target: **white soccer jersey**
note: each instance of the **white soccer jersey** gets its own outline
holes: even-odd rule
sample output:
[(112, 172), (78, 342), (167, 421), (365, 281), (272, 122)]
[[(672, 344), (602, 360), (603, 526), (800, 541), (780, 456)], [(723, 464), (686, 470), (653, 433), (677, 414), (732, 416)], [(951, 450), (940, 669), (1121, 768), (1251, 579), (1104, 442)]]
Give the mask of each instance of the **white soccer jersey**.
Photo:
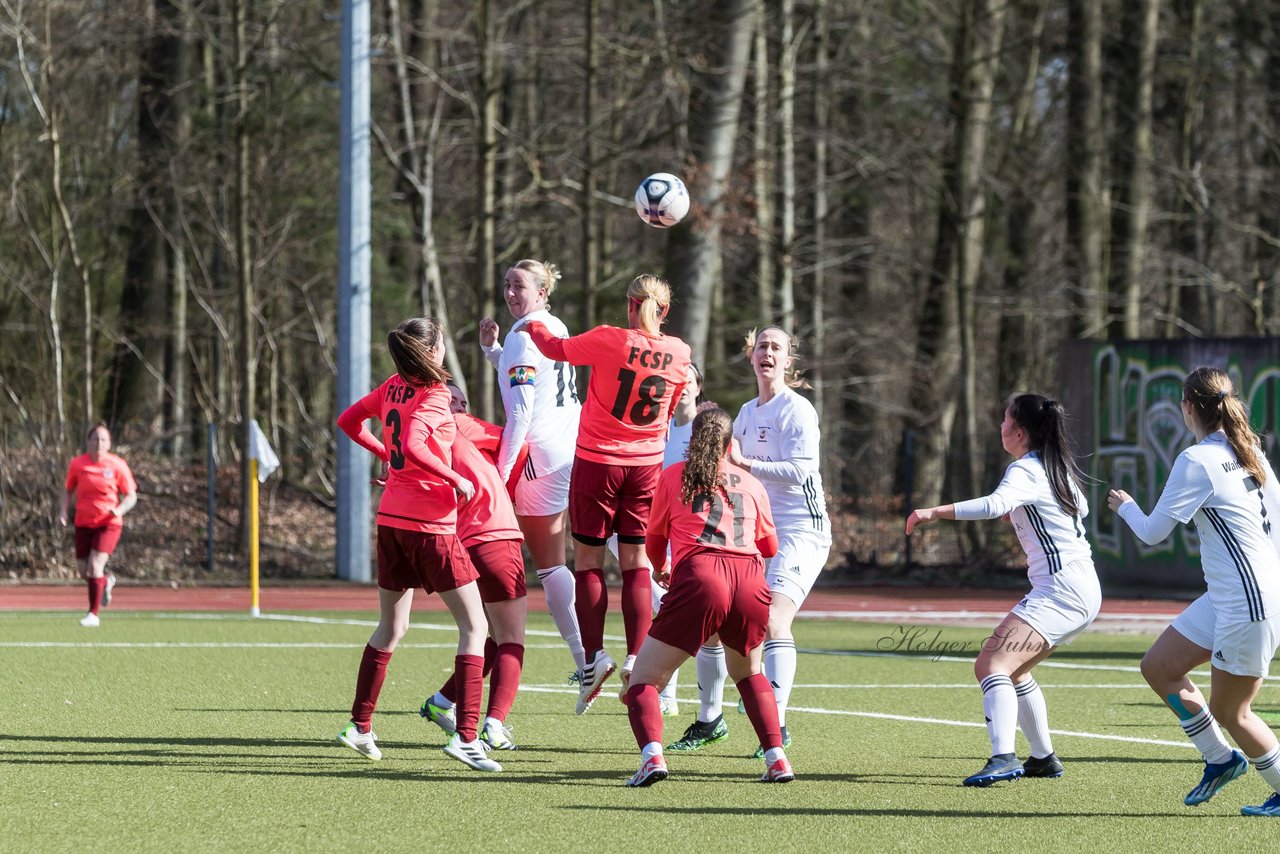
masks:
[(995, 491), (987, 496), (954, 504), (956, 520), (996, 519), (1008, 514), (1028, 561), (1028, 578), (1035, 587), (1049, 583), (1054, 575), (1075, 564), (1087, 564), (1092, 571), (1092, 551), (1086, 536), (1083, 520), (1088, 514), (1088, 501), (1073, 482), (1071, 488), (1079, 511), (1074, 517), (1064, 512), (1057, 501), (1038, 453), (1032, 451), (1010, 464)]
[(687, 456), (687, 450), (691, 440), (692, 430), (692, 420), (683, 425), (677, 425), (673, 418), (669, 424), (669, 430), (662, 463), (664, 469), (679, 462), (685, 461)]
[(757, 397), (743, 405), (734, 421), (734, 435), (738, 439), (742, 455), (752, 460), (750, 472), (763, 483), (769, 498), (775, 523), (781, 535), (787, 529), (811, 532), (829, 545), (831, 534), (819, 465), (820, 428), (816, 411), (809, 401), (788, 388), (762, 405)]
[(1224, 432), (1217, 431), (1179, 454), (1152, 516), (1162, 514), (1183, 523), (1194, 522), (1200, 541), (1201, 560), (1209, 597), (1220, 622), (1258, 621), (1280, 614), (1280, 561), (1275, 540), (1280, 519), (1275, 495), (1280, 489), (1266, 457), (1261, 454), (1267, 481), (1262, 485), (1240, 464)]
[[(539, 351), (523, 328), (528, 322), (541, 321), (552, 334), (562, 338), (569, 337), (565, 324), (545, 309), (528, 314), (514, 323), (505, 338), (496, 367), (508, 423), (503, 439), (504, 457), (513, 461), (519, 449), (507, 454), (508, 434), (522, 415), (529, 418), (527, 434), (522, 438), (529, 443), (530, 452), (526, 479), (535, 479), (544, 473), (557, 470), (572, 463), (575, 452), (581, 406), (576, 385), (576, 372), (571, 364), (551, 360)], [(531, 413), (523, 414), (524, 405), (518, 405), (516, 397), (530, 385), (534, 390)]]

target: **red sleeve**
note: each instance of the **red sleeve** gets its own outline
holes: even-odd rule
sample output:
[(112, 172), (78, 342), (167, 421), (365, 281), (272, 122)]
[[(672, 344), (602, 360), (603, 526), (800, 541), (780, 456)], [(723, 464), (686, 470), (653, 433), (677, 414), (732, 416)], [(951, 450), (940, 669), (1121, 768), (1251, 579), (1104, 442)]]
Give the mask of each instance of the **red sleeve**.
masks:
[(666, 568), (670, 518), (669, 479), (664, 478), (659, 481), (658, 487), (655, 491), (650, 512), (649, 523), (645, 539), (645, 549), (651, 565), (657, 572)]
[(776, 534), (770, 534), (765, 538), (756, 541), (756, 546), (763, 558), (773, 558), (778, 552), (779, 543)]
[(69, 493), (75, 493), (78, 483), (80, 467), (77, 463), (78, 457), (72, 460), (69, 465), (65, 485), (65, 491)]
[(455, 486), (460, 482), (461, 476), (454, 472), (448, 463), (435, 454), (427, 444), (428, 439), (441, 425), (455, 421), (449, 409), (449, 396), (447, 391), (443, 394), (429, 392), (420, 406), (415, 407), (409, 419), (402, 445), (405, 458), (419, 469), (435, 475)]
[(356, 443), (370, 452), (383, 462), (388, 461), (389, 456), (382, 442), (368, 429), (367, 420), (380, 416), (380, 389), (375, 389), (345, 410), (337, 419), (337, 425)]
[(120, 491), (125, 495), (131, 494), (137, 492), (137, 485), (130, 468), (123, 458), (117, 458), (121, 474), (121, 481), (124, 488)]
[(525, 325), (522, 331), (526, 332), (540, 352), (548, 358), (558, 361), (567, 361), (564, 346), (564, 340), (550, 333), (540, 321), (534, 321)]

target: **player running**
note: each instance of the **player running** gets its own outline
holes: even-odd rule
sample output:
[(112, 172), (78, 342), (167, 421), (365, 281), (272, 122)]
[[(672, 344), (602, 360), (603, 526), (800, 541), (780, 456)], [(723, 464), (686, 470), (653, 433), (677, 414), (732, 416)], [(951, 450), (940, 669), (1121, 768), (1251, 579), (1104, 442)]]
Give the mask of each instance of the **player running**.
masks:
[[(479, 323), (479, 340), (487, 360), (497, 368), (505, 415), (497, 466), (503, 481), (518, 477), (513, 498), (515, 512), (545, 594), (548, 609), (575, 662), (576, 673), (580, 674), (586, 662), (576, 613), (574, 576), (566, 565), (565, 522), (580, 410), (575, 371), (565, 360), (551, 360), (534, 347), (527, 333), (528, 323), (539, 322), (554, 336), (564, 338), (569, 334), (563, 322), (550, 313), (548, 302), (561, 275), (553, 263), (526, 259), (517, 262), (505, 273), (504, 298), (515, 320), (502, 345), (497, 345), (498, 323), (488, 316)], [(522, 463), (519, 454), (527, 441), (530, 452)]]
[(576, 606), (587, 663), (582, 671), (577, 714), (586, 712), (617, 665), (602, 648), (608, 599), (603, 570), (607, 539), (616, 531), (619, 539), (619, 562), (623, 577), (622, 608), (628, 649), (622, 676), (625, 683), (652, 618), (649, 568), (644, 552), (645, 532), (654, 488), (662, 468), (663, 450), (671, 408), (690, 379), (690, 347), (680, 339), (660, 332), (670, 304), (670, 288), (661, 278), (645, 274), (634, 279), (627, 291), (627, 329), (604, 325), (567, 339), (560, 338), (538, 320), (524, 326), (534, 344), (547, 358), (592, 367), (587, 399), (582, 412), (570, 492), (570, 522), (575, 545)]
[(120, 538), (123, 528), (123, 518), (137, 503), (137, 487), (129, 467), (121, 457), (110, 452), (111, 436), (106, 424), (97, 424), (86, 435), (87, 452), (74, 458), (69, 464), (58, 520), (61, 525), (66, 527), (72, 499), (75, 504), (75, 554), (79, 574), (87, 582), (89, 610), (80, 621), (80, 626), (92, 628), (100, 626), (100, 607), (110, 605), (115, 576), (106, 574), (106, 565)]
[[(778, 544), (767, 493), (760, 482), (728, 459), (734, 427), (727, 413), (713, 407), (695, 417), (687, 462), (678, 463), (663, 472), (655, 494), (646, 543), (655, 576), (671, 586), (637, 657), (626, 696), (629, 718), (642, 755), (640, 768), (627, 782), (627, 786), (644, 787), (667, 778), (662, 746), (663, 724), (657, 689), (712, 636), (717, 634), (728, 648), (727, 661), (762, 747), (766, 766), (763, 782), (789, 782), (795, 776), (784, 752), (773, 693), (761, 670), (760, 647), (770, 615), (770, 592), (765, 582), (762, 558), (774, 555)], [(669, 541), (674, 569), (669, 569), (667, 550)]]
[[(1010, 397), (999, 429), (1003, 447), (1014, 459), (995, 491), (986, 497), (912, 511), (905, 522), (908, 537), (916, 527), (939, 519), (980, 520), (1009, 517), (1028, 560), (1028, 579), (1033, 587), (983, 643), (974, 669), (981, 688), (992, 754), (985, 767), (963, 780), (964, 785), (983, 787), (1019, 777), (1060, 777), (1064, 770), (1052, 747), (1044, 695), (1030, 671), (1060, 646), (1071, 642), (1093, 622), (1101, 606), (1101, 592), (1083, 522), (1089, 511), (1082, 489), (1082, 476), (1071, 449), (1064, 406), (1039, 394), (1025, 393)], [(1031, 757), (1023, 764), (1015, 753), (1016, 730), (1020, 726), (1030, 745)]]
[[(479, 574), (477, 583), (492, 633), (484, 647), (484, 676), (492, 673), (487, 711), (479, 733), (480, 740), (491, 749), (516, 749), (510, 728), (505, 723), (519, 687), (523, 662), (527, 604), (524, 563), (520, 545), (523, 539), (506, 489), (493, 462), (463, 434), (471, 425), (491, 426), (466, 414), (467, 402), (459, 387), (450, 382), (451, 408), (458, 430), (452, 446), (452, 468), (475, 485), (475, 496), (458, 507), (457, 534)], [(454, 713), (457, 692), (455, 672), (435, 694), (423, 702), (419, 713), (450, 735), (457, 729)]]
[[(769, 560), (767, 575), (772, 601), (763, 657), (764, 674), (773, 687), (784, 746), (790, 746), (791, 737), (786, 724), (786, 712), (797, 666), (792, 622), (828, 559), (832, 539), (819, 466), (820, 429), (816, 409), (793, 389), (807, 386), (794, 366), (799, 343), (779, 327), (770, 326), (748, 335), (745, 349), (757, 381), (758, 397), (743, 405), (734, 422), (734, 439), (729, 461), (758, 477), (767, 491), (779, 533), (778, 553)], [(697, 719), (670, 749), (689, 751), (726, 738), (729, 731), (722, 714), (723, 688), (727, 673), (723, 649), (713, 637), (698, 652), (696, 664), (701, 705)]]
[[(456, 532), (458, 495), (465, 501), (475, 494), (474, 484), (451, 468), (451, 448), (456, 434), (444, 369), (445, 339), (443, 327), (431, 317), (405, 320), (388, 335), (388, 348), (398, 372), (339, 416), (338, 425), (350, 438), (386, 463), (385, 487), (377, 512), (377, 546), (380, 619), (365, 649), (358, 672), (351, 722), (337, 735), (337, 740), (373, 761), (382, 757), (370, 724), (390, 658), (409, 625), (414, 587), (439, 594), (460, 629), (455, 665), (457, 699), (456, 730), (443, 752), (477, 770), (500, 771), (502, 766), (488, 758), (476, 734), (483, 683), (483, 653), (488, 627), (473, 565)], [(382, 422), (382, 441), (372, 434), (365, 422), (374, 417)]]
[[(1270, 727), (1251, 708), (1280, 640), (1280, 561), (1276, 523), (1280, 516), (1275, 475), (1227, 374), (1216, 368), (1198, 367), (1184, 379), (1181, 407), (1184, 422), (1197, 441), (1178, 455), (1154, 510), (1148, 517), (1124, 490), (1110, 490), (1107, 502), (1143, 542), (1153, 545), (1167, 538), (1178, 523), (1195, 524), (1207, 590), (1174, 620), (1144, 656), (1141, 667), (1144, 678), (1175, 714), (1206, 763), (1202, 780), (1183, 800), (1189, 806), (1204, 803), (1253, 765), (1273, 792), (1262, 805), (1241, 807), (1244, 815), (1280, 817), (1280, 744)], [(1208, 661), (1211, 665), (1211, 696), (1208, 702), (1187, 674)], [(1220, 732), (1219, 720), (1244, 753), (1231, 749)]]

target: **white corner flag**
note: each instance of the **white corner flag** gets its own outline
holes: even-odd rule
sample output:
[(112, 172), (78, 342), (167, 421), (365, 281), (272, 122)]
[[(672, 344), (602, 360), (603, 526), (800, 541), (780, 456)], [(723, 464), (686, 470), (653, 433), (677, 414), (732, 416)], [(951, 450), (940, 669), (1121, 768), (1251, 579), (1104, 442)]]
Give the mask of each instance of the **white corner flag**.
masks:
[(256, 420), (251, 420), (250, 427), (250, 458), (258, 461), (257, 474), (260, 483), (264, 483), (272, 473), (279, 468), (280, 462), (278, 458)]

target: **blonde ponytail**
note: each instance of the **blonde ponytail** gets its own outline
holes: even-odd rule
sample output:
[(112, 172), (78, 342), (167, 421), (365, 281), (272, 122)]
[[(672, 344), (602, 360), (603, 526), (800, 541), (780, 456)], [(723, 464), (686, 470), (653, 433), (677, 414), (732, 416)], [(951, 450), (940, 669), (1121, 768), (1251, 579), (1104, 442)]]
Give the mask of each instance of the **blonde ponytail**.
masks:
[(639, 328), (650, 335), (660, 335), (661, 324), (665, 318), (671, 302), (671, 290), (667, 282), (652, 274), (642, 274), (634, 279), (627, 291), (627, 299), (636, 306), (639, 317)]

